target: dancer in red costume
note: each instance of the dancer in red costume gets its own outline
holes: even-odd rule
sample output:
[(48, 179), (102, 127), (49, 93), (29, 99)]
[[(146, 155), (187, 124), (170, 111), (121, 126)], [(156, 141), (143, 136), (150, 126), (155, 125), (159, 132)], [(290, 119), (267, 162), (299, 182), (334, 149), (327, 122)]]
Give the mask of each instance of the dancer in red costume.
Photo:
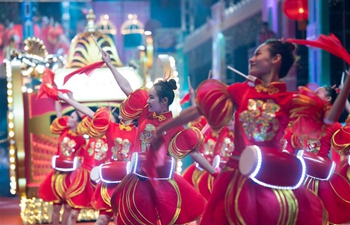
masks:
[(350, 122), (348, 119), (347, 122), (344, 127), (343, 127), (336, 132), (333, 136), (332, 141), (332, 146), (333, 150), (337, 151), (344, 158), (340, 162), (337, 168), (336, 172), (343, 176), (350, 184), (350, 131)]
[(161, 81), (155, 84), (149, 91), (145, 89), (140, 89), (133, 91), (129, 83), (112, 65), (108, 54), (102, 51), (102, 55), (103, 59), (112, 72), (118, 84), (122, 90), (128, 97), (120, 106), (120, 110), (126, 117), (126, 119), (138, 119), (138, 130), (135, 141), (135, 152), (133, 156), (132, 173), (128, 174), (118, 186), (112, 197), (111, 202), (112, 208), (117, 218), (116, 224), (186, 224), (199, 218), (202, 214), (206, 204), (206, 200), (178, 174), (174, 173), (174, 166), (175, 161), (173, 157), (180, 159), (189, 154), (193, 157), (208, 164), (207, 165), (201, 165), (215, 173), (215, 169), (206, 161), (204, 157), (194, 150), (201, 145), (203, 136), (198, 129), (194, 128), (183, 129), (183, 126), (178, 126), (164, 134), (163, 144), (164, 148), (156, 156), (150, 152), (148, 142), (151, 137), (154, 130), (161, 124), (172, 118), (172, 114), (169, 110), (169, 105), (174, 101), (174, 91), (176, 88), (175, 80)]
[[(71, 99), (67, 99), (60, 93), (59, 98), (63, 99), (88, 117), (84, 127), (84, 133), (89, 133), (90, 139), (86, 152), (88, 154), (85, 166), (82, 170), (85, 176), (79, 176), (85, 179), (77, 178), (73, 189), (68, 191), (66, 196), (75, 196), (71, 198), (67, 197), (69, 203), (75, 208), (85, 205), (81, 208), (93, 208), (101, 212), (95, 224), (102, 225), (109, 223), (113, 214), (110, 204), (110, 198), (118, 183), (114, 182), (116, 180), (110, 180), (111, 183), (100, 177), (102, 181), (98, 183), (95, 190), (90, 182), (90, 172), (93, 167), (100, 166), (104, 168), (103, 172), (109, 177), (122, 169), (126, 172), (126, 166), (134, 149), (134, 140), (137, 130), (131, 120), (126, 122), (116, 123), (116, 119), (111, 113), (110, 109), (103, 107), (99, 109), (94, 113), (90, 108)], [(76, 221), (79, 211), (75, 210), (71, 215), (71, 222)], [(120, 180), (123, 178), (123, 174), (117, 174)], [(88, 183), (82, 183), (87, 178)]]
[(108, 153), (109, 158), (105, 163), (98, 168), (98, 172), (105, 177), (99, 177), (101, 182), (98, 182), (96, 189), (91, 199), (93, 207), (100, 212), (99, 218), (94, 225), (107, 225), (113, 216), (113, 212), (111, 206), (111, 198), (116, 188), (128, 171), (126, 167), (127, 167), (135, 148), (135, 140), (137, 129), (132, 120), (125, 120), (124, 122), (123, 116), (119, 116), (120, 122), (119, 124), (114, 121), (107, 122), (107, 118), (106, 113), (96, 112), (94, 117), (93, 122), (89, 128), (89, 134), (97, 136), (105, 133), (110, 147)]
[[(208, 124), (203, 127), (201, 131), (202, 132), (204, 136), (204, 140), (203, 144), (199, 149), (199, 151), (211, 164), (214, 156), (214, 149), (219, 133), (214, 131), (210, 128), (209, 124)], [(185, 170), (182, 176), (186, 180), (198, 191), (205, 197), (201, 191), (198, 185), (203, 176), (208, 172), (202, 168), (197, 164), (199, 163), (194, 162)], [(198, 125), (201, 126), (202, 116), (199, 120), (189, 124), (189, 126), (197, 127)]]
[[(306, 171), (307, 175), (303, 185), (320, 197), (329, 215), (329, 222), (333, 224), (340, 224), (350, 222), (350, 195), (350, 183), (342, 176), (338, 173), (334, 172), (335, 165), (329, 157), (331, 149), (331, 145), (334, 139), (333, 135), (342, 127), (340, 123), (336, 122), (326, 128), (322, 137), (318, 139), (310, 139), (294, 133), (289, 129), (286, 130), (286, 149), (293, 154), (297, 151), (301, 149), (305, 150), (304, 157), (306, 160)], [(335, 88), (323, 86), (317, 89), (316, 94), (313, 98), (317, 98), (317, 96), (325, 102), (325, 106), (328, 108), (333, 104), (337, 96), (337, 91)], [(309, 113), (318, 113), (310, 111)]]
[[(90, 173), (92, 168), (103, 163), (105, 159), (107, 154), (108, 148), (106, 137), (97, 137), (99, 138), (90, 137), (88, 143), (86, 147), (82, 152), (83, 162), (81, 166), (72, 174), (71, 179), (71, 183), (67, 190), (66, 194), (65, 194), (67, 202), (71, 208), (70, 215), (68, 221), (68, 225), (72, 225), (76, 224), (76, 223), (80, 210), (85, 208), (87, 209), (92, 208), (91, 201), (92, 196), (94, 192), (94, 188), (95, 184), (90, 180)], [(77, 102), (72, 98), (67, 99), (60, 91), (58, 97), (74, 107), (83, 115), (89, 115), (93, 114), (93, 111), (87, 107)], [(89, 117), (85, 117), (82, 121), (77, 128), (79, 134), (83, 135), (86, 134), (91, 120)]]
[(72, 168), (78, 168), (76, 157), (80, 156), (86, 142), (83, 136), (79, 135), (77, 132), (77, 127), (82, 118), (78, 114), (75, 110), (70, 116), (63, 116), (61, 110), (61, 103), (57, 100), (55, 103), (57, 118), (52, 123), (50, 128), (53, 133), (60, 135), (57, 152), (53, 160), (55, 168), (44, 180), (39, 187), (38, 193), (39, 197), (46, 201), (54, 203), (52, 215), (52, 225), (58, 225), (60, 222), (60, 214), (61, 206), (64, 205), (64, 212), (62, 218), (62, 224), (67, 224), (71, 209), (69, 205), (67, 204), (65, 196), (67, 189), (70, 185), (70, 181), (72, 172)]
[[(215, 168), (219, 171), (223, 168), (226, 163), (234, 150), (234, 115), (228, 125), (222, 128), (219, 133), (212, 155), (211, 160), (209, 160)], [(198, 188), (201, 194), (208, 200), (213, 190), (215, 178), (206, 171), (198, 182)]]
[[(214, 189), (200, 224), (250, 224), (326, 224), (328, 220), (327, 215), (319, 198), (302, 186), (298, 188), (304, 177), (303, 160), (288, 153), (283, 153), (281, 139), (290, 119), (290, 115), (294, 116), (293, 121), (299, 122), (297, 118), (310, 119), (310, 123), (315, 121), (319, 123), (319, 127), (325, 126), (324, 120), (331, 123), (337, 120), (341, 108), (345, 101), (350, 88), (350, 79), (346, 79), (343, 89), (330, 111), (325, 112), (323, 105), (311, 105), (320, 109), (316, 116), (301, 114), (311, 106), (302, 101), (297, 101), (306, 95), (305, 91), (293, 97), (295, 93), (287, 92), (285, 83), (279, 81), (279, 79), (285, 77), (295, 61), (294, 50), (294, 45), (277, 40), (270, 40), (258, 47), (250, 61), (250, 74), (248, 81), (227, 86), (217, 80), (204, 81), (198, 88), (196, 93), (197, 107), (192, 107), (183, 111), (180, 116), (170, 121), (158, 128), (151, 142), (151, 146), (158, 147), (159, 138), (163, 132), (179, 124), (183, 124), (204, 115), (213, 129), (219, 129), (227, 124), (235, 109), (235, 150), (215, 183)], [(294, 106), (295, 101), (305, 105)]]

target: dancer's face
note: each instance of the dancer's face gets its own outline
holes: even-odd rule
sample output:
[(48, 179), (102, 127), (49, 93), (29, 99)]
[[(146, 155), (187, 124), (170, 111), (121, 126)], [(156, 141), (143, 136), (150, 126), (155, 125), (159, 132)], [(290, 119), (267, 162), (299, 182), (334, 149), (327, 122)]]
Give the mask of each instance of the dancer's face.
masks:
[(273, 67), (273, 56), (272, 58), (269, 50), (269, 46), (265, 44), (262, 44), (257, 48), (252, 57), (249, 61), (249, 74), (255, 77), (262, 77), (263, 75), (271, 73), (271, 71)]
[(67, 125), (68, 127), (72, 129), (76, 128), (79, 122), (79, 120), (78, 122), (79, 118), (78, 115), (76, 111), (75, 111), (73, 112), (72, 112), (68, 120)]
[(164, 106), (166, 109), (166, 103), (162, 102), (159, 98), (157, 94), (157, 92), (155, 88), (153, 86), (149, 91), (148, 95), (149, 95), (147, 102), (148, 102), (148, 108), (150, 112), (154, 112), (159, 113), (164, 111)]

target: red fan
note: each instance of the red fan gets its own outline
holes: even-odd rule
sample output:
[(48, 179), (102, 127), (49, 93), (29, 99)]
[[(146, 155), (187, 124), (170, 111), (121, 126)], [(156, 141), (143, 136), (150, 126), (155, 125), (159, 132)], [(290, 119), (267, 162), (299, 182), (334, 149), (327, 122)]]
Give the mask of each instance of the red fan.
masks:
[(38, 91), (37, 97), (36, 99), (49, 97), (55, 100), (58, 100), (57, 94), (58, 96), (58, 91), (62, 92), (63, 93), (67, 93), (71, 91), (64, 89), (57, 89), (57, 88), (54, 83), (54, 77), (55, 75), (50, 69), (46, 68), (44, 73), (42, 76), (42, 83)]
[(350, 56), (346, 50), (342, 45), (337, 37), (333, 34), (331, 34), (328, 36), (322, 34), (315, 40), (294, 39), (289, 38), (284, 41), (302, 45), (306, 45), (322, 49), (342, 59), (349, 65), (350, 65)]
[(65, 76), (64, 80), (63, 85), (66, 84), (67, 81), (75, 75), (77, 74), (81, 74), (85, 73), (88, 76), (90, 76), (93, 72), (95, 69), (100, 68), (106, 63), (103, 61), (99, 61), (94, 63), (93, 63), (87, 66), (80, 68)]

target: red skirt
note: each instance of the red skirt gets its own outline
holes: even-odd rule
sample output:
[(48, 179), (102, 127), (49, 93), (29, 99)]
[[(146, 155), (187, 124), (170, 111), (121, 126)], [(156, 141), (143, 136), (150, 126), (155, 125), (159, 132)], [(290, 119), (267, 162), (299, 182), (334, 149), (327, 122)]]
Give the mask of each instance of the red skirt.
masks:
[(111, 196), (112, 196), (118, 184), (116, 183), (112, 183), (108, 184), (103, 182), (99, 182), (97, 185), (92, 197), (91, 202), (92, 205), (95, 210), (110, 212), (112, 212), (110, 200), (111, 200)]
[(320, 200), (315, 194), (304, 187), (301, 187), (295, 190), (280, 190), (268, 188), (257, 184), (240, 173), (238, 167), (238, 161), (230, 157), (230, 166), (223, 169), (220, 175), (215, 182), (214, 188), (207, 205), (207, 207), (201, 221), (201, 224), (208, 225), (218, 224), (222, 225), (231, 224), (268, 225), (275, 224), (296, 224), (300, 225), (311, 224), (315, 225), (320, 224), (326, 224), (328, 221), (328, 215)]
[(349, 156), (346, 156), (345, 159), (340, 162), (337, 168), (337, 172), (344, 177), (350, 182), (350, 168), (349, 164), (348, 159)]
[(66, 193), (66, 200), (69, 205), (73, 208), (79, 209), (88, 208), (92, 208), (91, 201), (92, 196), (94, 192), (94, 186), (92, 182), (90, 180), (90, 170), (87, 169), (80, 166), (77, 170), (72, 173), (71, 178), (71, 184), (68, 188), (67, 192)]
[(163, 224), (185, 224), (199, 219), (204, 211), (206, 204), (206, 200), (185, 180), (178, 174), (173, 174), (173, 179), (160, 181), (155, 181), (154, 187), (149, 180), (140, 178), (133, 174), (128, 174), (118, 186), (113, 195), (111, 201), (112, 208), (114, 213), (117, 217), (117, 224), (157, 224), (157, 222)]
[(182, 176), (185, 180), (189, 182), (197, 191), (200, 191), (198, 185), (203, 176), (206, 172), (205, 170), (201, 170), (196, 167), (196, 164), (193, 163), (185, 170)]
[(202, 195), (202, 196), (208, 200), (213, 190), (214, 182), (214, 177), (208, 173), (206, 170), (205, 172), (200, 180), (199, 179), (198, 186), (199, 191)]
[(307, 188), (308, 188), (320, 197), (329, 215), (329, 222), (333, 224), (341, 224), (350, 222), (350, 182), (344, 177), (338, 173), (334, 173), (330, 179), (326, 181), (322, 180), (317, 180), (308, 176), (304, 183)]
[(55, 171), (55, 170), (48, 174), (48, 175), (44, 180), (39, 187), (38, 192), (38, 196), (47, 202), (52, 202), (56, 204), (61, 204), (66, 201), (65, 195), (68, 188), (70, 184), (70, 177), (71, 173), (66, 172), (66, 173)]

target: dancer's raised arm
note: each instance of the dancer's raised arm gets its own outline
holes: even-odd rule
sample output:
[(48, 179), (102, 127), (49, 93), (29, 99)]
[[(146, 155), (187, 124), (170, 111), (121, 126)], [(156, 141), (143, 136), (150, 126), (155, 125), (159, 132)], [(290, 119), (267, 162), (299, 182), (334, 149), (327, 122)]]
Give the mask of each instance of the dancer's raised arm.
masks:
[(191, 106), (180, 113), (180, 115), (164, 123), (157, 128), (155, 132), (150, 141), (150, 143), (155, 149), (159, 149), (159, 146), (160, 148), (162, 142), (160, 140), (162, 136), (163, 133), (171, 129), (180, 125), (184, 125), (199, 118), (201, 115), (197, 107), (195, 106)]
[(63, 116), (62, 112), (62, 108), (61, 103), (60, 101), (55, 101), (55, 109), (57, 118), (61, 118)]
[(127, 96), (134, 91), (133, 90), (130, 85), (129, 81), (122, 76), (113, 65), (110, 58), (109, 54), (101, 49), (102, 58), (112, 73), (115, 79), (119, 86), (126, 96)]
[(338, 120), (345, 105), (349, 94), (350, 88), (350, 74), (348, 71), (346, 77), (344, 84), (337, 98), (333, 104), (331, 108), (326, 114), (325, 119), (324, 117), (324, 122), (328, 124), (332, 124)]
[(91, 118), (94, 116), (94, 112), (88, 107), (74, 100), (73, 97), (68, 98), (64, 97), (64, 96), (60, 91), (58, 94), (58, 98), (65, 101), (66, 102), (70, 105), (74, 107), (76, 110), (85, 115)]

